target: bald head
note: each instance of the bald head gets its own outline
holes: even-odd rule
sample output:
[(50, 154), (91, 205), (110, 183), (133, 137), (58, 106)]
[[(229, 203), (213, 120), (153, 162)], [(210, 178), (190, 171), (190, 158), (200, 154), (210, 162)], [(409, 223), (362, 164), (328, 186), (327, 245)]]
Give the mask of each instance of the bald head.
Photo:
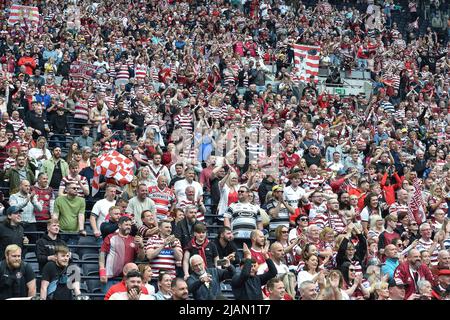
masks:
[(133, 270), (137, 270), (137, 271), (139, 270), (137, 265), (134, 263), (127, 263), (123, 268), (123, 273), (124, 275), (129, 274), (127, 273)]
[(396, 246), (392, 244), (390, 244), (385, 247), (385, 252), (384, 252), (387, 258), (395, 258), (397, 257), (397, 253), (398, 251)]

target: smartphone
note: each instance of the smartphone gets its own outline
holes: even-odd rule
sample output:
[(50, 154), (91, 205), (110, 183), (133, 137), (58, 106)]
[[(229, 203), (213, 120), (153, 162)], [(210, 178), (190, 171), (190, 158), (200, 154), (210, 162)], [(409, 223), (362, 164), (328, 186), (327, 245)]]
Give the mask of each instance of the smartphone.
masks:
[(219, 259), (217, 262), (217, 266), (225, 266), (227, 264), (227, 260), (225, 259)]

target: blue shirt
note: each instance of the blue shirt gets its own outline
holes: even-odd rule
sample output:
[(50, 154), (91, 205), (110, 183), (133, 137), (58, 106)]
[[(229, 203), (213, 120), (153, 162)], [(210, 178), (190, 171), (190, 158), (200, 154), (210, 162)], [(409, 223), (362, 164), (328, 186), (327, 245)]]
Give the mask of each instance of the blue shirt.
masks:
[(389, 280), (393, 278), (394, 276), (394, 272), (396, 268), (399, 264), (399, 260), (398, 259), (390, 258), (386, 260), (384, 265), (381, 268), (381, 273), (382, 277), (384, 274), (389, 274)]

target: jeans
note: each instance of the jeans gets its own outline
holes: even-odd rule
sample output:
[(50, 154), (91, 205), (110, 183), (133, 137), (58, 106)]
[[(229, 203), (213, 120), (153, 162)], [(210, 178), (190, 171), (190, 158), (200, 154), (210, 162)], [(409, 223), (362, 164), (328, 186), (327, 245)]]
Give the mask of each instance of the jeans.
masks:
[(61, 234), (61, 239), (68, 245), (77, 245), (79, 240), (79, 235), (77, 234)]

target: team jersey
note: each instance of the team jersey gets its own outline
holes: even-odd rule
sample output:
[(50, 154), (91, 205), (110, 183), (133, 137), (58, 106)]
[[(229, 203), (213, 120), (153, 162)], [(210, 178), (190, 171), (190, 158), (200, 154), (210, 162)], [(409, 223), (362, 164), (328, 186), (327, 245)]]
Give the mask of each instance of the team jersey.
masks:
[[(417, 241), (419, 242), (416, 248), (417, 248), (420, 252), (424, 250), (429, 251), (429, 250), (433, 244), (433, 240), (429, 239), (431, 240), (426, 241), (422, 238), (421, 238)], [(430, 256), (431, 264), (433, 266), (437, 266), (438, 262), (438, 256), (440, 249), (441, 251), (440, 243), (439, 245), (438, 243), (433, 252)]]
[(252, 204), (248, 203), (235, 202), (230, 205), (224, 215), (224, 218), (229, 218), (231, 221), (231, 228), (235, 237), (238, 238), (249, 238), (251, 231), (257, 229), (257, 223), (262, 221), (260, 214), (260, 209), (256, 206)]
[(156, 212), (158, 220), (161, 220), (167, 218), (171, 205), (175, 200), (175, 196), (173, 192), (170, 188), (166, 187), (166, 188), (162, 190), (157, 186), (150, 186), (148, 190), (148, 197), (155, 202)]
[(289, 205), (295, 209), (298, 208), (298, 202), (305, 194), (305, 190), (299, 186), (295, 189), (291, 186), (289, 186), (284, 188), (284, 193), (283, 195), (285, 200)]
[[(275, 218), (271, 217), (269, 225), (269, 230), (273, 231), (279, 226), (285, 226), (289, 228), (289, 217), (290, 217), (288, 209), (282, 204), (280, 209), (278, 213), (278, 217)], [(275, 208), (278, 206), (279, 202), (275, 200), (272, 201), (267, 204), (266, 212), (267, 210), (268, 214), (270, 210)]]
[(331, 227), (336, 233), (341, 234), (345, 233), (346, 231), (346, 224), (345, 222), (339, 213), (333, 213), (329, 211), (326, 212), (318, 215), (317, 215), (314, 220), (314, 224), (319, 227), (320, 231), (326, 227)]
[(115, 233), (110, 234), (104, 239), (101, 248), (101, 252), (107, 253), (105, 269), (106, 267), (106, 274), (108, 278), (117, 277), (121, 276), (123, 272), (123, 268), (125, 264), (129, 263), (134, 261), (139, 249), (137, 245), (134, 242), (134, 237), (130, 235), (123, 237), (119, 235), (116, 231)]
[[(151, 267), (153, 272), (152, 277), (153, 279), (157, 279), (160, 271), (165, 271), (169, 273), (175, 278), (175, 272), (176, 262), (174, 254), (174, 250), (170, 245), (166, 245), (155, 258), (149, 261)], [(145, 247), (145, 251), (152, 249), (156, 249), (160, 247), (164, 244), (164, 240), (161, 236), (157, 235), (149, 238)]]

